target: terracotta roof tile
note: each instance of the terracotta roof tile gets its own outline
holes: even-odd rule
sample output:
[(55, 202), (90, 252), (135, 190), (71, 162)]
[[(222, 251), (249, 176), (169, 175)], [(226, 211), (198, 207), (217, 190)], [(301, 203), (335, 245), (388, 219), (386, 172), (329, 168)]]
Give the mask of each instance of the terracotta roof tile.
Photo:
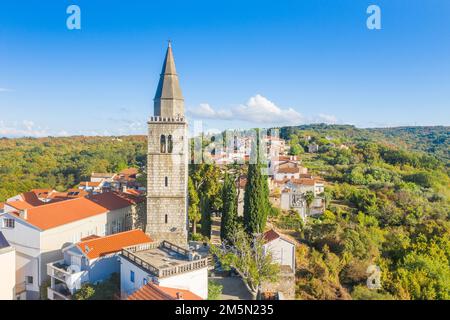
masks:
[(202, 298), (191, 292), (187, 290), (182, 289), (170, 288), (158, 286), (150, 283), (142, 287), (127, 298), (127, 300), (178, 300), (180, 296), (176, 296), (181, 294), (183, 300), (203, 300)]
[(141, 230), (132, 230), (103, 237), (85, 240), (77, 243), (78, 248), (90, 259), (94, 259), (107, 254), (114, 253), (119, 251), (123, 248), (129, 246), (145, 243), (154, 241)]
[(270, 242), (275, 240), (279, 238), (292, 244), (295, 245), (295, 242), (284, 235), (282, 235), (277, 232), (273, 229), (269, 229), (271, 230), (267, 231), (263, 234), (263, 238), (266, 242)]
[(271, 229), (270, 230), (265, 232), (263, 235), (263, 237), (266, 242), (270, 242), (279, 238), (280, 238), (280, 236), (275, 230)]
[(18, 210), (22, 210), (34, 208), (35, 207), (31, 204), (27, 202), (19, 200), (15, 201), (7, 202), (7, 205), (11, 206), (16, 209)]
[(300, 185), (303, 185), (314, 186), (316, 182), (314, 179), (300, 178), (302, 179), (297, 179), (293, 180), (293, 183)]
[(88, 187), (99, 187), (101, 183), (102, 182), (95, 182), (87, 181), (83, 181), (85, 182), (80, 182), (79, 186)]
[(119, 173), (122, 175), (126, 175), (129, 176), (138, 174), (138, 169), (134, 168), (128, 168), (123, 170)]
[[(27, 217), (26, 221), (36, 226), (42, 230), (46, 230), (93, 216), (133, 205), (143, 200), (140, 198), (129, 195), (118, 194), (113, 192), (109, 192), (93, 196), (90, 198), (84, 197), (71, 199), (69, 200), (50, 203), (31, 208), (27, 207)], [(17, 202), (7, 203), (9, 204), (16, 204)]]
[(297, 167), (293, 168), (287, 167), (285, 168), (278, 168), (277, 173), (299, 173), (300, 169)]

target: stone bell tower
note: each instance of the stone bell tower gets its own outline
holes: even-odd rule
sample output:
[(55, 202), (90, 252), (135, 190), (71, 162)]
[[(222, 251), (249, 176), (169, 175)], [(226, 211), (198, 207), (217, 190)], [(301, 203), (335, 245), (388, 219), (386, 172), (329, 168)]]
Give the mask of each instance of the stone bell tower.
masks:
[(147, 195), (147, 222), (146, 231), (154, 240), (166, 240), (182, 246), (187, 246), (188, 228), (187, 199), (188, 159), (187, 123), (184, 114), (184, 101), (177, 76), (173, 54), (170, 42), (169, 43), (154, 101), (154, 114), (148, 122)]

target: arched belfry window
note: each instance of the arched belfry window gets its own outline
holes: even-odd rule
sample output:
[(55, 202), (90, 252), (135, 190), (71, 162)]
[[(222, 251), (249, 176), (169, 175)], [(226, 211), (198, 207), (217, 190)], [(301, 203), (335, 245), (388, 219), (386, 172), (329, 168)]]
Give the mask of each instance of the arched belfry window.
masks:
[(168, 153), (172, 153), (173, 151), (173, 142), (172, 135), (169, 135), (168, 138)]
[(166, 139), (165, 135), (161, 135), (160, 142), (160, 152), (162, 153), (166, 153)]
[[(211, 155), (214, 156), (216, 155), (216, 148), (213, 148), (211, 152)], [(214, 135), (212, 138), (211, 136), (211, 142), (215, 147), (215, 143), (214, 143), (216, 138), (215, 137)]]

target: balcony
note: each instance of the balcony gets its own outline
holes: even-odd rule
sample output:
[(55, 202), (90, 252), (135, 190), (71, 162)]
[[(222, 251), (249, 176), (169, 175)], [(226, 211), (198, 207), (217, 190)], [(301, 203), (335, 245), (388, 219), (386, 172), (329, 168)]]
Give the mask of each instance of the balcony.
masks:
[(22, 282), (15, 285), (15, 295), (17, 296), (22, 294), (26, 292), (27, 291), (26, 288), (26, 282)]
[(52, 289), (52, 287), (48, 287), (47, 290), (47, 296), (49, 300), (71, 300), (72, 297), (70, 291), (65, 284), (61, 283), (54, 285)]
[(49, 276), (54, 278), (60, 281), (65, 282), (68, 280), (71, 275), (71, 273), (67, 271), (68, 266), (65, 264), (64, 260), (59, 260), (61, 261), (54, 262), (47, 264), (47, 273)]

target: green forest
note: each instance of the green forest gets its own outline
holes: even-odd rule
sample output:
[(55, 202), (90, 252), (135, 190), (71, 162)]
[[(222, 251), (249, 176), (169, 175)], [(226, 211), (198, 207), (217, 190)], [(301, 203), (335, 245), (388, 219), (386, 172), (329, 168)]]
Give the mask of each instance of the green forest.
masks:
[[(275, 225), (297, 240), (296, 294), (298, 299), (450, 299), (450, 127), (418, 127), (379, 129), (359, 129), (352, 126), (324, 125), (305, 126), (280, 128), (281, 137), (287, 140), (292, 154), (299, 156), (304, 166), (327, 182), (325, 196), (327, 208), (323, 216), (312, 218), (305, 224), (295, 215), (272, 208), (267, 212), (269, 223)], [(146, 136), (127, 136), (123, 137), (84, 137), (0, 139), (0, 202), (19, 193), (35, 188), (52, 188), (63, 190), (74, 186), (94, 172), (116, 172), (128, 167), (138, 167), (143, 173), (146, 163)], [(224, 199), (235, 199), (237, 195), (222, 191), (223, 180), (229, 185), (229, 177), (214, 165), (190, 165), (189, 172), (190, 219), (203, 236), (209, 235), (210, 213), (222, 210)], [(380, 274), (380, 289), (372, 290), (366, 286), (368, 266), (378, 266)], [(238, 175), (247, 173), (247, 166), (234, 167), (228, 170)], [(312, 143), (319, 145), (319, 153), (309, 154), (307, 146)], [(233, 212), (225, 203), (225, 210)]]
[[(292, 222), (289, 216), (276, 219), (283, 228), (294, 229), (294, 233), (301, 243), (298, 250), (297, 291), (299, 299), (450, 299), (450, 200), (449, 159), (450, 132), (449, 127), (423, 128), (359, 129), (349, 126), (336, 126), (316, 125), (297, 127), (281, 128), (281, 136), (290, 141), (291, 152), (298, 154), (310, 171), (323, 177), (328, 183), (326, 190), (327, 210), (322, 217), (310, 220), (306, 225)], [(367, 269), (371, 265), (378, 265), (381, 275), (379, 291), (366, 288)], [(304, 153), (310, 143), (319, 144), (319, 152), (315, 154)]]
[(8, 198), (22, 192), (28, 191), (34, 188), (53, 188), (59, 191), (64, 191), (89, 178), (92, 172), (117, 172), (128, 167), (144, 168), (146, 161), (146, 136), (130, 136), (117, 138), (109, 137), (80, 137), (51, 138), (42, 138), (0, 139), (0, 203)]

